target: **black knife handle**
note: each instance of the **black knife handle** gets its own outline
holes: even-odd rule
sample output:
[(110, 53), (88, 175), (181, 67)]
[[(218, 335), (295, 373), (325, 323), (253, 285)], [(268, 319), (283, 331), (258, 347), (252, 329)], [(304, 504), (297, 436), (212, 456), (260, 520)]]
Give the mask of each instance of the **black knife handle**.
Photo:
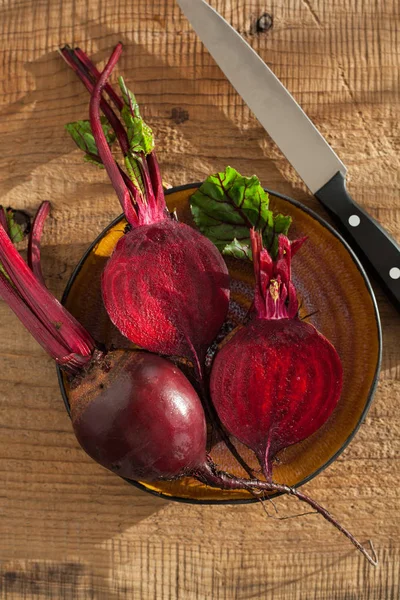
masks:
[(332, 215), (341, 231), (363, 264), (372, 271), (387, 295), (400, 312), (400, 247), (392, 237), (384, 230), (382, 226), (353, 201), (347, 191), (344, 176), (339, 172), (315, 194), (315, 195)]

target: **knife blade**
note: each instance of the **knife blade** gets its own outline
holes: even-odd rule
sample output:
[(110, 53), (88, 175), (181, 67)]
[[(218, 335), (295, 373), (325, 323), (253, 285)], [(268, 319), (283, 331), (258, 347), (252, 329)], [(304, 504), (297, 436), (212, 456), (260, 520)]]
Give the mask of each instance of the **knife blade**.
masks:
[(338, 226), (361, 260), (369, 266), (396, 307), (400, 312), (400, 247), (387, 231), (350, 197), (346, 189), (346, 167), (289, 92), (256, 52), (224, 18), (204, 0), (176, 0), (199, 37), (227, 78), (298, 173), (312, 193), (317, 197), (334, 218)]

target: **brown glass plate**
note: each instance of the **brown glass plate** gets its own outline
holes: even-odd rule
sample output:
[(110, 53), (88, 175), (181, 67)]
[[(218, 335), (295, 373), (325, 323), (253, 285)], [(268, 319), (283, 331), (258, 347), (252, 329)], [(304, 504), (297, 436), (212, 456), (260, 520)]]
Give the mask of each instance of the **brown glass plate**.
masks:
[[(375, 298), (369, 281), (359, 261), (342, 237), (327, 223), (317, 215), (297, 202), (267, 189), (270, 195), (271, 207), (274, 211), (290, 215), (293, 219), (290, 235), (292, 239), (308, 235), (308, 240), (293, 261), (293, 276), (301, 304), (301, 316), (313, 315), (307, 319), (333, 343), (341, 358), (344, 370), (344, 382), (343, 391), (337, 407), (327, 423), (311, 437), (280, 452), (273, 473), (274, 481), (297, 487), (313, 478), (339, 456), (355, 434), (367, 412), (378, 380), (381, 358), (381, 326)], [(97, 341), (121, 347), (129, 347), (129, 342), (119, 334), (109, 319), (102, 304), (100, 284), (101, 273), (118, 240), (124, 233), (126, 222), (122, 216), (109, 225), (85, 253), (67, 285), (62, 302), (89, 331)], [(166, 498), (193, 503), (231, 503), (256, 501), (246, 490), (224, 491), (208, 487), (190, 478), (177, 481), (152, 483), (130, 482), (139, 488)], [(252, 264), (229, 258), (227, 262), (232, 279), (232, 298), (229, 320), (239, 323), (251, 303), (253, 282)], [(198, 183), (167, 190), (167, 202), (170, 210), (176, 209), (180, 220), (193, 225), (188, 200)], [(211, 455), (215, 463), (221, 468), (238, 475), (246, 475), (221, 442), (212, 448)], [(250, 465), (257, 471), (259, 466), (252, 452), (238, 443), (237, 447)], [(61, 390), (68, 411), (68, 382), (58, 369)]]

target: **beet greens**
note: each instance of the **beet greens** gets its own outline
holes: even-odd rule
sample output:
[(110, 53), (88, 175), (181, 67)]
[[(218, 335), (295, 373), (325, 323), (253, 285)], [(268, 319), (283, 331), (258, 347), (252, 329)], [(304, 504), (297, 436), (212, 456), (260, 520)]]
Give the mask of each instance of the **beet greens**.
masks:
[(253, 227), (260, 231), (264, 246), (274, 259), (277, 255), (279, 235), (287, 235), (292, 221), (291, 217), (280, 214), (274, 214), (270, 208), (269, 195), (261, 185), (257, 176), (245, 177), (229, 165), (224, 171), (209, 176), (194, 193), (190, 199), (190, 206), (193, 218), (200, 231), (213, 242), (223, 255), (230, 256), (240, 259), (252, 259), (251, 250), (250, 231)]

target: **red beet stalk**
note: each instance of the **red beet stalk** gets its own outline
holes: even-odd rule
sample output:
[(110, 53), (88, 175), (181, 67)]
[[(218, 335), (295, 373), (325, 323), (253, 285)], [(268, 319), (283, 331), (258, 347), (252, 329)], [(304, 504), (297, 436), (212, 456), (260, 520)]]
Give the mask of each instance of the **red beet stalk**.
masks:
[(47, 352), (68, 372), (75, 373), (90, 361), (95, 347), (93, 340), (83, 327), (78, 323), (36, 278), (15, 249), (4, 228), (0, 226), (0, 261), (9, 279), (0, 272), (0, 294), (32, 334)]
[(41, 239), (45, 222), (50, 211), (50, 202), (44, 201), (39, 208), (39, 209), (35, 216), (30, 234), (28, 246), (28, 264), (37, 280), (45, 285), (44, 279), (41, 267)]
[[(77, 50), (73, 51), (69, 46), (64, 46), (59, 52), (65, 61), (74, 71), (85, 86), (91, 95), (94, 88), (95, 82), (90, 72), (87, 70), (86, 65), (77, 59)], [(112, 108), (103, 97), (100, 102), (102, 111), (107, 118), (115, 133), (123, 154), (125, 157), (129, 151), (129, 143), (127, 135), (118, 117)], [(119, 100), (118, 108), (122, 109), (122, 102), (114, 92), (113, 93)]]
[[(77, 47), (74, 51), (75, 56), (80, 62), (87, 70), (88, 74), (92, 77), (95, 83), (100, 77), (101, 75), (97, 68), (87, 55), (81, 49)], [(119, 111), (121, 111), (124, 105), (122, 100), (114, 90), (111, 85), (107, 83), (104, 88), (107, 93)]]
[(8, 234), (8, 226), (7, 219), (5, 211), (5, 209), (0, 204), (0, 225)]

